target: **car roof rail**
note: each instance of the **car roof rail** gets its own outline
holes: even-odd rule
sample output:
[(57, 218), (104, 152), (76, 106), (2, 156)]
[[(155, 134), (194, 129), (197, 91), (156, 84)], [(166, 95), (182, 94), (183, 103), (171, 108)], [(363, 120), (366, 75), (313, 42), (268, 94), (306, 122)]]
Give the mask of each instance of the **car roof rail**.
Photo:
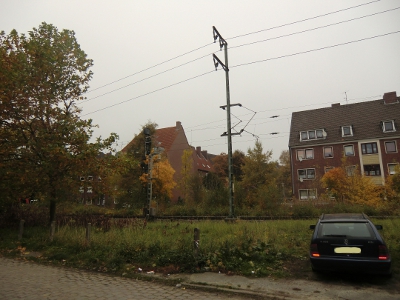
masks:
[(363, 211), (362, 213), (362, 217), (363, 215), (364, 219), (369, 219), (369, 218)]
[(322, 221), (324, 219), (324, 215), (326, 214), (322, 213), (322, 216), (321, 214), (320, 218)]

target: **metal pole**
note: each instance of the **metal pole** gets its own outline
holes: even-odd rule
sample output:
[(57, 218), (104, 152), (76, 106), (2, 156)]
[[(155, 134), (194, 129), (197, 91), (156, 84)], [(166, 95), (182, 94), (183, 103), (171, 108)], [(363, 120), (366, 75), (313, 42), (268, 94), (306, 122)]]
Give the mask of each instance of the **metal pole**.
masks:
[(231, 123), (231, 119), (230, 106), (231, 108), (230, 100), (229, 77), (228, 57), (227, 48), (227, 43), (222, 37), (219, 33), (217, 29), (213, 26), (213, 31), (214, 43), (219, 37), (220, 50), (224, 46), (225, 64), (221, 62), (215, 54), (213, 54), (213, 58), (215, 67), (217, 68), (219, 64), (222, 66), (225, 71), (226, 79), (226, 91), (227, 103), (226, 107), (227, 113), (227, 130), (226, 134), (228, 137), (228, 168), (229, 190), (229, 203), (230, 209), (229, 214), (229, 218), (234, 218), (234, 206), (233, 183), (233, 177), (232, 154), (232, 142)]
[(227, 108), (227, 123), (228, 145), (228, 168), (229, 190), (229, 203), (230, 209), (229, 214), (229, 218), (234, 218), (234, 203), (233, 186), (233, 182), (232, 149), (232, 145), (231, 124), (230, 101), (230, 97), (229, 76), (228, 57), (227, 48), (227, 44), (225, 41), (224, 45), (225, 61), (226, 70), (225, 68), (226, 80), (226, 86)]
[(151, 217), (150, 216), (150, 212), (152, 195), (152, 176), (153, 160), (153, 156), (151, 153), (149, 156), (148, 173), (148, 203), (147, 218)]

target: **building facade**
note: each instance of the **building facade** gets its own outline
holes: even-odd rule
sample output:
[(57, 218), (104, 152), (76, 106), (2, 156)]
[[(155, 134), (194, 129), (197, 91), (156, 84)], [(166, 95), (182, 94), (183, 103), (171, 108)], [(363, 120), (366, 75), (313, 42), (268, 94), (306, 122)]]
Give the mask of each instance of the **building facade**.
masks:
[(399, 147), (400, 143), (400, 104), (396, 92), (384, 93), (383, 99), (344, 105), (334, 104), (330, 107), (293, 113), (292, 117), (289, 142), (289, 149), (291, 164), (292, 181), (294, 197), (300, 200), (309, 200), (316, 199), (322, 192), (319, 181), (325, 173), (334, 168), (342, 165), (342, 158), (346, 157), (346, 170), (349, 176), (357, 168), (366, 176), (370, 177), (375, 184), (383, 185), (387, 176), (393, 174), (396, 166), (400, 161)]
[[(174, 182), (179, 183), (181, 179), (182, 161), (182, 157), (185, 150), (191, 150), (191, 173), (203, 176), (213, 170), (212, 158), (216, 155), (209, 154), (206, 150), (202, 150), (200, 146), (194, 147), (190, 145), (187, 138), (183, 127), (180, 121), (177, 121), (175, 126), (156, 129), (154, 136), (152, 136), (152, 144), (164, 148), (163, 156), (165, 154), (171, 166), (174, 170)], [(180, 198), (182, 198), (182, 194), (177, 184), (173, 191), (172, 201), (176, 202)], [(135, 140), (133, 140), (121, 151), (125, 153), (130, 146)]]

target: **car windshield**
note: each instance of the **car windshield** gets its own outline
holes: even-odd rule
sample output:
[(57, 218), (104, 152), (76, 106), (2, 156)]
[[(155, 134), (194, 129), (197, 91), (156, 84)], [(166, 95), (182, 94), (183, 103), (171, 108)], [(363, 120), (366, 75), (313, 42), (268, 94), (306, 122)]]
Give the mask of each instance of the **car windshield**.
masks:
[(374, 234), (368, 222), (329, 222), (327, 223), (320, 223), (320, 226), (318, 230), (318, 237), (346, 237), (367, 238), (375, 238)]

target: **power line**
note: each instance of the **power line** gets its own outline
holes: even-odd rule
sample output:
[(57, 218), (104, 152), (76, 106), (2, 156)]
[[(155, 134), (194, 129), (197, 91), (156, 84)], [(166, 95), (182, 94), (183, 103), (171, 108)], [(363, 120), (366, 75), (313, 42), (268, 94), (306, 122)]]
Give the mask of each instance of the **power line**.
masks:
[[(259, 113), (284, 110), (297, 108), (301, 108), (313, 106), (318, 105), (331, 104), (335, 102), (326, 102), (322, 103), (316, 103), (305, 105), (287, 107), (270, 110), (265, 110), (257, 112)], [(224, 128), (224, 124), (220, 125), (218, 125), (213, 127), (199, 128), (194, 130), (190, 130), (190, 132), (198, 131), (211, 130), (215, 130), (220, 128)], [(220, 122), (225, 122), (225, 118), (220, 120), (214, 121), (200, 124), (185, 128), (188, 130), (189, 129), (212, 124)], [(350, 101), (362, 100), (380, 97), (380, 95), (372, 95), (374, 96), (370, 96), (348, 99), (348, 101)], [(254, 125), (260, 125), (266, 123), (270, 123), (279, 121), (283, 120), (280, 118), (291, 116), (289, 115), (279, 115), (280, 119), (276, 119), (272, 121), (267, 122), (257, 123)], [(219, 137), (217, 138), (204, 140), (198, 142), (209, 141), (218, 140), (221, 138)], [(120, 141), (121, 145), (127, 144), (132, 140), (128, 140), (130, 141)], [(261, 120), (266, 118), (259, 118), (255, 120)], [(262, 135), (270, 135), (268, 134), (259, 134)]]
[(255, 34), (262, 32), (280, 28), (296, 24), (315, 19), (323, 17), (334, 14), (352, 9), (378, 2), (382, 0), (376, 0), (369, 2), (339, 10), (323, 14), (308, 18), (288, 23), (276, 26), (271, 27), (269, 28), (256, 31), (236, 36), (227, 39), (235, 39), (237, 38)]
[[(298, 108), (302, 108), (319, 105), (317, 106), (323, 105), (335, 103), (336, 102), (326, 102), (322, 103), (311, 103), (313, 104), (295, 106), (279, 108), (267, 110), (258, 111), (258, 114), (266, 112), (272, 112), (285, 110)], [(218, 125), (213, 127), (199, 128), (198, 129), (190, 130), (191, 132), (198, 131), (211, 130), (218, 129), (224, 127), (224, 124), (220, 125)], [(348, 101), (354, 102), (352, 101), (362, 100), (381, 97), (381, 95), (372, 95), (374, 96), (370, 96), (348, 99)], [(201, 127), (199, 126), (203, 126), (226, 121), (223, 119), (215, 121), (200, 124), (189, 127), (186, 129)], [(279, 119), (272, 120), (267, 122), (257, 123), (254, 125), (258, 125), (266, 123), (278, 122), (282, 121), (282, 118), (286, 119), (291, 116), (289, 115), (281, 115), (280, 114)], [(260, 120), (267, 119), (267, 118), (258, 118), (254, 120)], [(269, 116), (268, 119), (271, 118)]]
[(399, 33), (400, 31), (400, 30), (383, 34), (365, 38), (337, 44), (309, 50), (299, 52), (280, 56), (277, 57), (260, 60), (255, 61), (236, 65), (229, 67), (232, 68), (240, 67), (253, 64), (260, 63), (273, 60), (300, 55), (318, 51), (346, 45), (359, 42), (368, 40), (376, 38), (390, 35)]
[(83, 101), (81, 103), (89, 102), (90, 101), (101, 97), (106, 95), (117, 91), (133, 85), (144, 81), (155, 77), (170, 71), (176, 69), (193, 62), (201, 59), (207, 57), (213, 53), (208, 53), (210, 54), (205, 55), (187, 62), (171, 68), (155, 74), (142, 79), (132, 83), (116, 89), (110, 91), (97, 96)]
[[(400, 7), (395, 7), (397, 8), (389, 9), (384, 11), (371, 14), (334, 23), (300, 31), (274, 37), (262, 40), (260, 40), (231, 47), (230, 49), (233, 49), (256, 44), (282, 38), (313, 31), (329, 27), (334, 26), (353, 21), (381, 14), (400, 9)], [(155, 77), (186, 65), (204, 58), (212, 54), (210, 53), (202, 56), (179, 65), (160, 72), (142, 79), (110, 91), (89, 99), (87, 99), (81, 102), (82, 104), (93, 100), (112, 93)], [(128, 76), (114, 82), (115, 83), (119, 81), (140, 73), (153, 67), (144, 70)], [(186, 53), (187, 54), (195, 51), (205, 47), (201, 47)], [(182, 57), (184, 55), (181, 55), (174, 58)], [(174, 60), (172, 59), (167, 61)], [(105, 85), (106, 86), (112, 83)]]
[(166, 63), (174, 60), (178, 58), (182, 57), (186, 55), (204, 48), (208, 46), (213, 45), (213, 43), (209, 43), (209, 44), (204, 45), (195, 49), (191, 50), (187, 52), (172, 58), (159, 63), (147, 68), (134, 73), (119, 79), (106, 84), (99, 87), (93, 89), (87, 92), (86, 94), (100, 89), (113, 84), (121, 81), (128, 78), (141, 73), (147, 71), (156, 67), (162, 65)]
[[(236, 36), (229, 38), (230, 39), (234, 39), (258, 33), (288, 26), (319, 18), (334, 14), (352, 9), (378, 2), (382, 0), (376, 0), (369, 2), (339, 10), (323, 14), (308, 18), (288, 23), (272, 27), (265, 29)], [(184, 56), (204, 48), (213, 45), (213, 43), (209, 43), (194, 49), (182, 54), (169, 59), (149, 67), (116, 80), (98, 87), (90, 90), (85, 94), (88, 94), (95, 91), (111, 85), (126, 79), (144, 72), (167, 63)], [(97, 98), (101, 96), (95, 97)], [(89, 101), (93, 99), (89, 99)]]
[[(399, 33), (400, 31), (396, 31), (374, 36), (342, 43), (337, 44), (329, 46), (322, 47), (295, 53), (280, 56), (246, 63), (235, 65), (230, 67), (231, 69), (233, 68), (245, 66), (253, 64), (260, 63), (285, 58), (309, 53), (328, 49), (346, 45), (368, 40), (386, 36)], [(98, 112), (128, 102), (157, 92), (183, 83), (192, 80), (206, 75), (215, 72), (214, 71), (209, 71), (204, 73), (172, 84), (146, 93), (129, 99), (97, 110), (88, 113), (83, 115), (84, 116)]]
[(230, 49), (232, 49), (251, 45), (268, 41), (300, 34), (313, 31), (320, 29), (338, 25), (365, 18), (369, 17), (374, 16), (392, 11), (400, 9), (400, 7), (395, 7), (397, 8), (394, 8), (379, 12), (350, 19), (334, 23), (313, 28), (300, 31), (283, 35), (253, 42), (243, 44), (236, 46), (231, 47)]
[(103, 108), (87, 113), (82, 116), (84, 116), (98, 112), (113, 107), (120, 105), (145, 96), (152, 94), (171, 87), (175, 86), (194, 79), (204, 76), (213, 72), (214, 72), (214, 70), (198, 75), (172, 84), (149, 92), (135, 97), (129, 99)]

